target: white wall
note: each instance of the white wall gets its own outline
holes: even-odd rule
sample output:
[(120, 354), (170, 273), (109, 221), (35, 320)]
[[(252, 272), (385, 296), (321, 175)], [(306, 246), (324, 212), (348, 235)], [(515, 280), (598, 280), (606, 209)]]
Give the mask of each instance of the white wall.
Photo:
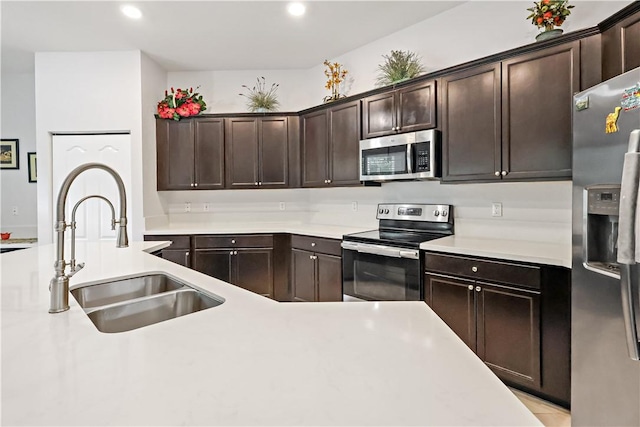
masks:
[[(34, 74), (30, 73), (20, 74), (3, 73), (1, 80), (2, 107), (1, 112), (1, 137), (9, 139), (19, 139), (19, 170), (0, 170), (0, 179), (1, 198), (0, 205), (0, 225), (1, 231), (13, 232), (11, 238), (30, 237), (37, 237), (37, 212), (36, 208), (37, 184), (28, 182), (28, 169), (27, 152), (36, 152), (35, 113), (35, 95)], [(18, 209), (18, 216), (12, 215), (12, 209), (15, 205)]]
[(154, 116), (160, 96), (166, 88), (167, 72), (146, 55), (141, 54), (141, 67), (142, 101), (141, 109), (142, 119), (142, 159), (143, 213), (145, 220), (145, 224), (157, 225), (165, 222), (166, 218), (157, 190), (157, 172), (155, 126), (156, 121)]
[(131, 195), (133, 202), (129, 212), (133, 240), (140, 240), (144, 226), (142, 202), (143, 198), (142, 168), (135, 165), (142, 165), (141, 54), (138, 50), (122, 52), (79, 52), (75, 53), (59, 52), (35, 53), (36, 130), (39, 176), (37, 188), (38, 210), (38, 239), (40, 244), (51, 242), (53, 221), (52, 206), (51, 159), (51, 132), (92, 132), (131, 131), (132, 188), (127, 190)]
[[(329, 60), (340, 62), (350, 73), (342, 92), (351, 95), (374, 89), (378, 65), (383, 61), (382, 54), (389, 54), (391, 50), (410, 50), (420, 54), (427, 71), (435, 71), (535, 42), (535, 37), (540, 31), (527, 20), (529, 3), (522, 1), (469, 1), (455, 8), (339, 56)], [(246, 111), (243, 100), (237, 94), (242, 91), (241, 84), (252, 85), (257, 76), (264, 76), (268, 81), (280, 83), (279, 98), (282, 104), (281, 111), (295, 111), (321, 104), (324, 97), (330, 94), (325, 88), (324, 65), (320, 64), (308, 70), (295, 70), (291, 71), (269, 70), (218, 71), (169, 73), (168, 86), (185, 87), (201, 85), (205, 100), (212, 103), (212, 112), (227, 112)], [(570, 2), (576, 6), (562, 28), (566, 33), (594, 26), (632, 2), (628, 1), (578, 1)]]
[[(207, 109), (205, 113), (225, 113), (247, 112), (246, 98), (238, 94), (248, 92), (242, 85), (252, 88), (256, 83), (257, 77), (265, 77), (267, 86), (270, 87), (273, 82), (280, 85), (277, 91), (280, 107), (277, 111), (288, 112), (301, 110), (309, 106), (308, 87), (309, 83), (308, 70), (237, 70), (235, 71), (178, 72), (168, 72), (167, 88), (171, 87), (184, 89), (191, 87), (195, 89), (199, 86), (198, 92), (202, 94), (207, 104)], [(317, 105), (322, 103), (322, 96), (314, 101)], [(157, 96), (160, 101), (161, 96)]]

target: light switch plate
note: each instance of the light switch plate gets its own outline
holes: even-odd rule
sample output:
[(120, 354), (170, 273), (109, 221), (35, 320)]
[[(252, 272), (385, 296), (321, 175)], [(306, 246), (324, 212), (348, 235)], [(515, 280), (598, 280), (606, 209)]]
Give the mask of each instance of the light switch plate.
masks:
[(492, 203), (492, 216), (495, 217), (502, 217), (502, 203)]

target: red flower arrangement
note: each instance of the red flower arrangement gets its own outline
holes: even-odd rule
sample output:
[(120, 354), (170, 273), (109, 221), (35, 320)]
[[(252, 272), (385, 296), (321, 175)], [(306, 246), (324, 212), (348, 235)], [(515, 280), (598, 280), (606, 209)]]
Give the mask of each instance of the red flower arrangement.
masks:
[(172, 86), (171, 93), (165, 90), (165, 98), (158, 103), (156, 118), (179, 120), (184, 117), (194, 116), (206, 110), (206, 104), (202, 96), (198, 93), (194, 93), (193, 88), (186, 90), (179, 89), (175, 90)]
[(526, 9), (532, 13), (526, 18), (531, 20), (531, 22), (539, 28), (544, 27), (546, 31), (552, 30), (556, 26), (561, 26), (565, 20), (567, 16), (571, 14), (570, 10), (575, 6), (571, 5), (568, 5), (568, 0), (542, 0), (538, 2), (534, 2), (534, 7)]

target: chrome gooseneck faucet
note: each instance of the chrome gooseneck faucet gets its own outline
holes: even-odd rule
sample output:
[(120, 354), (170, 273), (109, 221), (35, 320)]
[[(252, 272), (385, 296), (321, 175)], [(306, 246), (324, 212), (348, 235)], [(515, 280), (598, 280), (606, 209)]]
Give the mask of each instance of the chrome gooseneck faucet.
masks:
[[(123, 181), (117, 172), (104, 164), (96, 163), (88, 163), (78, 167), (69, 173), (63, 182), (57, 198), (55, 230), (57, 234), (56, 260), (54, 265), (55, 274), (50, 283), (50, 306), (49, 313), (58, 313), (68, 310), (69, 280), (77, 271), (84, 267), (84, 263), (76, 264), (75, 255), (75, 212), (79, 204), (89, 198), (95, 197), (105, 200), (110, 205), (112, 212), (112, 228), (119, 224), (116, 246), (120, 248), (128, 246), (126, 207), (126, 195)], [(65, 222), (65, 208), (67, 195), (73, 181), (83, 172), (90, 169), (101, 169), (112, 175), (116, 182), (119, 194), (120, 207), (119, 220), (115, 221), (115, 212), (112, 205), (106, 198), (96, 195), (85, 197), (76, 204), (73, 210), (71, 225)], [(72, 259), (69, 263), (64, 260), (64, 234), (67, 227), (72, 229), (71, 253)], [(65, 275), (65, 268), (70, 265), (70, 272)]]

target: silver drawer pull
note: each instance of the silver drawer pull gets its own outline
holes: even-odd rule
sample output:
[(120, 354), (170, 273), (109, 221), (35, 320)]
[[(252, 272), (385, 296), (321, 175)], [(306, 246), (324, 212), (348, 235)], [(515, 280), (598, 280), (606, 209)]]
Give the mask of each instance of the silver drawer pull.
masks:
[(474, 290), (474, 286), (472, 285), (468, 285), (468, 290), (472, 291)]
[(478, 271), (478, 268), (475, 266), (474, 265), (471, 269), (474, 273)]

